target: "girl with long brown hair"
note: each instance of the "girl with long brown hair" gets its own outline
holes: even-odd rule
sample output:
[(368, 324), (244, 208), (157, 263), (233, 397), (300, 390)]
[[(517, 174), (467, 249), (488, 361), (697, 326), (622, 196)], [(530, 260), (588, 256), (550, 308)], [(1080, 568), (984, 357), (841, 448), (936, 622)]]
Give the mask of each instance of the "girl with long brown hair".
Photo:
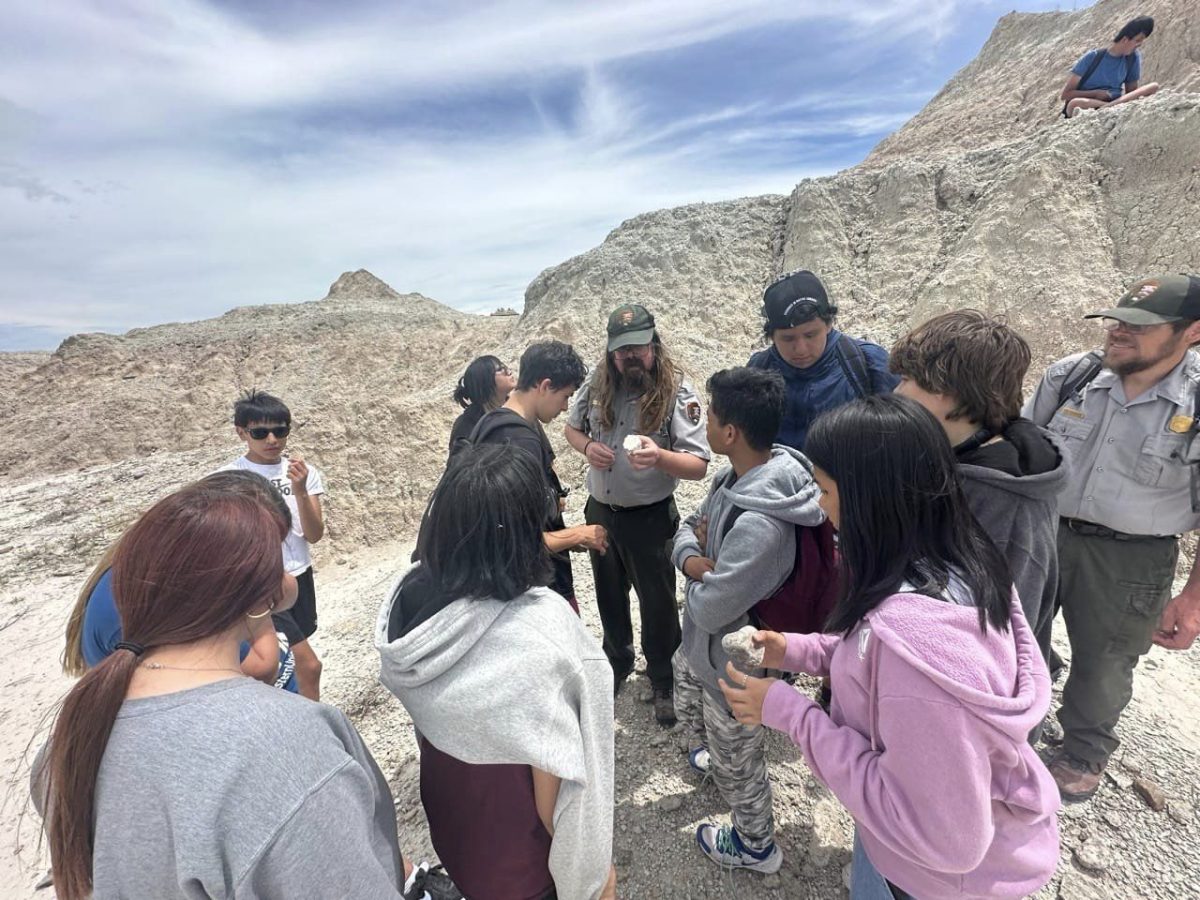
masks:
[(295, 601), (295, 582), (285, 578), (278, 546), (284, 535), (277, 517), (263, 503), (197, 482), (158, 502), (123, 536), (113, 557), (113, 586), (124, 635), (115, 652), (86, 672), (66, 697), (35, 775), (35, 798), (44, 801), (55, 889), (60, 900), (116, 896), (349, 896), (400, 897), (403, 878), (391, 791), (359, 735), (341, 712), (245, 678), (239, 667), (239, 643), (247, 625)]

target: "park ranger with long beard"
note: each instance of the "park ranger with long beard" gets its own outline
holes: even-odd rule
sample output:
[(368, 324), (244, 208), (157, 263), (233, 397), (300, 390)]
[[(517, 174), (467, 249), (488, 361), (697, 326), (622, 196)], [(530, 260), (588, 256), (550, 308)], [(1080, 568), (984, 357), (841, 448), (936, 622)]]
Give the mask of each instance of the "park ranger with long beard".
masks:
[(675, 572), (670, 556), (679, 518), (673, 494), (679, 479), (698, 480), (705, 476), (710, 455), (699, 398), (670, 356), (657, 331), (653, 316), (642, 305), (621, 305), (608, 317), (606, 354), (577, 395), (564, 431), (569, 444), (588, 459), (586, 523), (605, 526), (610, 540), (607, 554), (590, 553), (599, 612), (604, 632), (604, 649), (613, 668), (616, 693), (633, 670), (635, 656), (628, 592), (631, 584), (638, 596), (642, 630), (642, 647), (653, 692), (655, 718), (664, 728), (674, 725), (672, 656), (681, 641), (681, 629), (676, 603)]

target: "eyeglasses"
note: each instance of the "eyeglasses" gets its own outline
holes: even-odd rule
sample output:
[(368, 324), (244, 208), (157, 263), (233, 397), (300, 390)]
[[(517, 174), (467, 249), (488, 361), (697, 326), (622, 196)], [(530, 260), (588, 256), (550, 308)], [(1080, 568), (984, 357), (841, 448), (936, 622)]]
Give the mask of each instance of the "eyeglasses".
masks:
[(643, 345), (635, 345), (622, 347), (613, 351), (614, 357), (626, 358), (632, 356), (644, 356), (650, 351), (652, 344), (645, 344)]
[(282, 439), (288, 436), (290, 432), (290, 425), (280, 425), (269, 427), (251, 427), (246, 429), (251, 438), (255, 440), (264, 440), (269, 434), (274, 436), (278, 439)]
[(1135, 325), (1111, 318), (1104, 318), (1102, 321), (1102, 326), (1106, 331), (1113, 332), (1120, 330), (1132, 335), (1141, 335), (1146, 333), (1156, 325)]

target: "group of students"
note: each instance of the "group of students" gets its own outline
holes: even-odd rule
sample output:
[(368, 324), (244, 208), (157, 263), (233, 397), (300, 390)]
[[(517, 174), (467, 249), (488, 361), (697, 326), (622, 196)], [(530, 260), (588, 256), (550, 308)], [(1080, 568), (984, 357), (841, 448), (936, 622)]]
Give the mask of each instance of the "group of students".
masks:
[[(1119, 655), (1066, 583), (1082, 542), (1113, 565), (1173, 566), (1163, 535), (1200, 526), (1176, 495), (1200, 467), (1200, 446), (1193, 448), (1200, 374), (1200, 277), (1144, 279), (1106, 311), (1106, 356), (1078, 354), (1052, 367), (1021, 416), (1022, 382), (1031, 360), (1028, 344), (1004, 322), (968, 309), (944, 314), (912, 330), (887, 351), (835, 329), (836, 306), (811, 271), (782, 276), (763, 295), (764, 351), (707, 379), (707, 411), (673, 362), (649, 310), (623, 305), (609, 317), (604, 357), (591, 373), (568, 344), (542, 341), (524, 351), (516, 378), (495, 356), (474, 361), (462, 379), (448, 465), (427, 508), (414, 560), (384, 597), (375, 628), (381, 680), (411, 716), (420, 749), (420, 794), (441, 867), (413, 866), (400, 855), (393, 795), (354, 727), (340, 711), (278, 688), (316, 624), (315, 604), (297, 614), (309, 542), (322, 536), (320, 474), (284, 451), (291, 415), (276, 398), (255, 393), (235, 406), (235, 425), (248, 450), (239, 461), (160, 500), (122, 536), (86, 586), (68, 632), (67, 669), (79, 675), (34, 766), (33, 795), (46, 821), (55, 887), (61, 900), (126, 896), (608, 898), (618, 895), (613, 857), (614, 701), (634, 662), (628, 590), (637, 592), (654, 717), (686, 738), (686, 766), (712, 778), (732, 822), (699, 825), (698, 850), (724, 867), (769, 873), (781, 868), (762, 725), (784, 732), (856, 821), (851, 891), (854, 900), (1027, 896), (1052, 878), (1058, 859), (1058, 803), (1091, 795), (1075, 782), (1099, 769), (1086, 755), (1094, 745), (1110, 753), (1135, 663), (1151, 642), (1186, 648), (1200, 629), (1200, 605), (1190, 592), (1170, 600), (1170, 578), (1110, 626), (1127, 639)], [(1153, 423), (1136, 481), (1147, 489), (1144, 535), (1105, 526), (1104, 506), (1060, 521), (1063, 499), (1082, 478), (1078, 504), (1096, 504), (1087, 466), (1102, 471), (1131, 423)], [(1062, 713), (1066, 742), (1046, 766), (1034, 747), (1050, 707), (1050, 625), (1061, 602), (1074, 652)], [(567, 410), (566, 442), (588, 461), (586, 524), (564, 526), (564, 489), (544, 427)], [(589, 552), (604, 641), (599, 643), (579, 619), (569, 552)], [(672, 495), (679, 478), (703, 478), (713, 453), (728, 458), (700, 507), (680, 521)], [(734, 663), (724, 639), (749, 626), (758, 661)], [(808, 698), (783, 674), (805, 673), (827, 679), (828, 695)], [(675, 571), (685, 577), (681, 620), (675, 597)]]

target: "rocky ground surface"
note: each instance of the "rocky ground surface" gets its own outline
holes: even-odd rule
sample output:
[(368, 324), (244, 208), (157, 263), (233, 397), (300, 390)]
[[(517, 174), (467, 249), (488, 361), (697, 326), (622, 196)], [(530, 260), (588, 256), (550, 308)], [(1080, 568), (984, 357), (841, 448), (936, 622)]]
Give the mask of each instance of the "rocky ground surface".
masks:
[[(1200, 223), (1200, 94), (1200, 37), (1195, 0), (1103, 0), (1077, 13), (1005, 16), (979, 57), (860, 167), (800, 183), (789, 196), (764, 196), (648, 212), (622, 224), (598, 247), (544, 271), (529, 284), (522, 316), (467, 316), (420, 295), (400, 293), (362, 270), (341, 275), (321, 300), (236, 309), (214, 320), (68, 339), (55, 353), (0, 354), (0, 633), (9, 649), (0, 705), (0, 764), (10, 777), (0, 816), (0, 897), (28, 898), (46, 866), (35, 823), (24, 814), (28, 757), (69, 682), (56, 670), (65, 620), (77, 589), (100, 550), (155, 499), (240, 453), (229, 423), (232, 399), (250, 386), (273, 390), (289, 401), (297, 420), (290, 448), (322, 468), (329, 488), (327, 540), (316, 548), (322, 626), (315, 643), (327, 660), (327, 699), (351, 714), (392, 780), (407, 854), (432, 854), (417, 794), (415, 745), (404, 712), (378, 684), (372, 633), (375, 614), (444, 461), (454, 382), (473, 355), (492, 352), (513, 365), (528, 342), (549, 337), (575, 342), (589, 362), (600, 358), (604, 316), (622, 302), (641, 302), (654, 312), (665, 340), (698, 389), (715, 369), (744, 362), (758, 342), (761, 289), (778, 273), (803, 266), (823, 275), (846, 331), (884, 343), (935, 312), (968, 305), (1006, 314), (1034, 347), (1033, 382), (1048, 360), (1098, 343), (1079, 316), (1113, 300), (1127, 283), (1150, 272), (1200, 270), (1196, 239)], [(693, 846), (695, 825), (723, 813), (715, 789), (691, 776), (675, 738), (655, 726), (638, 678), (617, 702), (616, 858), (624, 897), (838, 897), (849, 855), (851, 823), (785, 740), (774, 734), (769, 745), (785, 869), (772, 878), (718, 872)], [(1193, 873), (1199, 853), (1200, 650), (1174, 655), (1155, 648), (1138, 671), (1134, 700), (1121, 726), (1126, 743), (1096, 799), (1062, 812), (1063, 862), (1043, 898), (1156, 898), (1200, 896)], [(1153, 14), (1160, 24), (1147, 48), (1147, 74), (1167, 86), (1157, 98), (1067, 121), (1054, 118), (1053, 99), (1071, 62), (1138, 12)], [(579, 517), (583, 466), (553, 430), (563, 480), (574, 487), (572, 515)], [(585, 622), (598, 634), (587, 565), (576, 566)], [(678, 494), (681, 510), (697, 504), (705, 485), (691, 484)]]
[[(690, 772), (677, 735), (659, 728), (644, 697), (649, 685), (641, 674), (630, 681), (616, 705), (616, 780), (614, 850), (622, 898), (700, 898), (705, 897), (842, 898), (854, 825), (835, 798), (813, 778), (796, 747), (773, 731), (768, 740), (779, 840), (785, 856), (784, 868), (775, 876), (721, 872), (695, 849), (694, 830), (700, 822), (728, 819), (715, 787)], [(1194, 860), (1200, 852), (1200, 765), (1194, 752), (1200, 741), (1200, 655), (1168, 653), (1155, 648), (1138, 671), (1135, 698), (1122, 723), (1123, 747), (1099, 794), (1088, 803), (1065, 807), (1061, 815), (1062, 855), (1056, 878), (1038, 897), (1077, 900), (1195, 897)], [(398, 541), (352, 553), (335, 551), (318, 554), (318, 591), (322, 625), (313, 643), (326, 662), (326, 699), (351, 715), (393, 786), (404, 853), (416, 858), (434, 857), (419, 797), (417, 754), (410, 721), (396, 700), (380, 685), (372, 632), (379, 606), (408, 556), (410, 545)], [(63, 553), (53, 572), (7, 581), (0, 591), (0, 633), (22, 652), (10, 655), (0, 703), (0, 765), (12, 773), (0, 818), (0, 898), (47, 898), (53, 891), (33, 889), (47, 867), (34, 816), (24, 816), (28, 747), (37, 747), (49, 713), (70, 682), (55, 671), (63, 622), (85, 570), (79, 559)], [(585, 623), (599, 636), (589, 569), (584, 558), (576, 557), (576, 574)], [(0, 490), (0, 531), (21, 525), (11, 515), (13, 495)], [(135, 482), (148, 497), (165, 485), (145, 483), (149, 475)], [(118, 467), (93, 476), (110, 479), (126, 474)], [(1068, 651), (1059, 628), (1059, 650)]]

